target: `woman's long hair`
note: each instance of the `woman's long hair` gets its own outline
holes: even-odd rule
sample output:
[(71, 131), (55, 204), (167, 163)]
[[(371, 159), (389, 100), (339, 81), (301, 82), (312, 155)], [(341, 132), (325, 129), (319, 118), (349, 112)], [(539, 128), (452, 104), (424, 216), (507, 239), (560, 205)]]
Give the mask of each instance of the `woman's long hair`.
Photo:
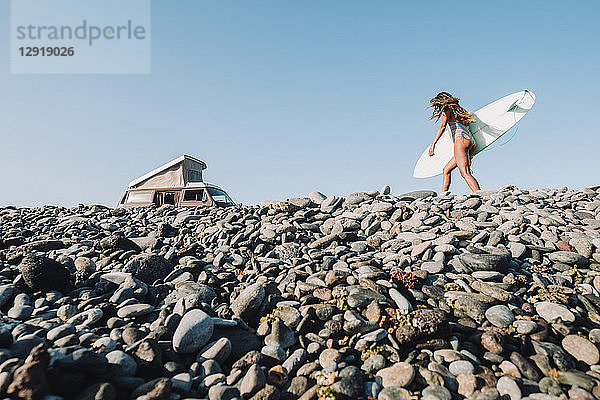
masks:
[(430, 119), (436, 118), (436, 122), (440, 118), (445, 108), (448, 109), (450, 112), (459, 123), (466, 125), (475, 121), (472, 115), (459, 105), (459, 99), (446, 92), (440, 92), (435, 97), (430, 100), (430, 107), (433, 108), (433, 113)]

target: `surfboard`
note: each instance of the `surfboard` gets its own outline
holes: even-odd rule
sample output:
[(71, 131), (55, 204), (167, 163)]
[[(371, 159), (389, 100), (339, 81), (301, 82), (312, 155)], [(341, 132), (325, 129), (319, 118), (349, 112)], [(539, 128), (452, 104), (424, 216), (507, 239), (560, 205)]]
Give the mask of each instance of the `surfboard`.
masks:
[[(477, 144), (476, 149), (472, 156), (476, 155), (501, 137), (515, 125), (532, 107), (535, 102), (535, 94), (527, 89), (519, 92), (506, 96), (487, 105), (473, 113), (475, 121), (468, 126)], [(417, 178), (427, 178), (441, 174), (445, 165), (453, 158), (453, 142), (450, 129), (447, 125), (445, 130), (436, 144), (433, 156), (429, 156), (429, 144), (415, 165), (413, 176)]]

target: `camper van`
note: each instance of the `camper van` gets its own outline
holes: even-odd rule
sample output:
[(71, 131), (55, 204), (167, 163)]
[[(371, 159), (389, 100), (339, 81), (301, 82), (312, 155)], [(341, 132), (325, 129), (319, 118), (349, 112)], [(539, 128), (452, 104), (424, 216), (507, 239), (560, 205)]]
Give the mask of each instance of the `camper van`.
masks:
[(159, 206), (169, 204), (178, 207), (208, 207), (212, 206), (223, 207), (231, 206), (235, 204), (228, 194), (221, 188), (215, 185), (203, 182), (202, 173), (207, 167), (204, 162), (188, 155), (184, 155), (130, 182), (127, 189), (118, 206), (127, 208), (148, 206), (152, 205)]

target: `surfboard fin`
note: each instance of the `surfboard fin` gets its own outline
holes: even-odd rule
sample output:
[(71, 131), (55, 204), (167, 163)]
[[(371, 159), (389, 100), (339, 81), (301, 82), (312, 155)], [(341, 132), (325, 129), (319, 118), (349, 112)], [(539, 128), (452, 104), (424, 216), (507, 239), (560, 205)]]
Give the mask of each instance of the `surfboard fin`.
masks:
[(520, 106), (519, 105), (520, 100), (516, 100), (507, 110), (507, 112), (512, 112), (510, 111), (517, 113), (525, 113), (529, 110)]
[(521, 106), (522, 102), (526, 99), (526, 95), (529, 94), (529, 96), (535, 98), (531, 92), (529, 90), (525, 89), (522, 98), (517, 100), (511, 104), (511, 105), (507, 110), (507, 112), (512, 112), (510, 111), (517, 112), (526, 112), (530, 109), (522, 107)]

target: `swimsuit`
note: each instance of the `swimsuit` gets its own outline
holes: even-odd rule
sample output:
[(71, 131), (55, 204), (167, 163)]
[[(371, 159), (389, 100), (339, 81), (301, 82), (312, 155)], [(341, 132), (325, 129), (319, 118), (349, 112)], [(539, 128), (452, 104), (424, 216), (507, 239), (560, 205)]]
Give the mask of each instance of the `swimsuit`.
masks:
[(457, 137), (462, 137), (468, 139), (470, 142), (470, 148), (476, 148), (476, 143), (473, 136), (468, 127), (460, 123), (456, 120), (448, 121), (448, 125), (450, 129), (453, 141), (454, 143)]

